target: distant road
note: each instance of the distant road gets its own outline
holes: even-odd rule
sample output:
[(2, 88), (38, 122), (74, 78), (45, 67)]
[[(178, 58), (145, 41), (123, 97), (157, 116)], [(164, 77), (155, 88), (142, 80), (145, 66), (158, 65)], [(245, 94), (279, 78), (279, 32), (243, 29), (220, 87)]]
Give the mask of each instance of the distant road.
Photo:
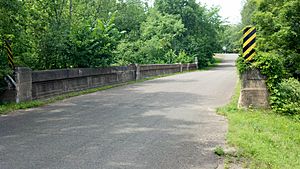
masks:
[(212, 169), (217, 167), (219, 162), (213, 151), (216, 146), (224, 144), (227, 127), (227, 123), (224, 117), (216, 115), (215, 108), (228, 103), (233, 93), (237, 78), (234, 61), (238, 55), (224, 55), (224, 62), (218, 67), (208, 71), (199, 71), (171, 76), (107, 90), (82, 96), (76, 97), (43, 107), (14, 113), (6, 117), (0, 117), (0, 169), (203, 169)]

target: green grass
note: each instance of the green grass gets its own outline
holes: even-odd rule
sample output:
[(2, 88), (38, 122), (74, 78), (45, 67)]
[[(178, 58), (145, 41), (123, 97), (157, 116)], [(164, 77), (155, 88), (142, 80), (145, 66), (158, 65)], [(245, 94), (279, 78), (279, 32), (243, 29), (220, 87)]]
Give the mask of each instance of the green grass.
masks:
[(214, 149), (214, 153), (219, 156), (224, 156), (225, 154), (225, 153), (222, 147), (219, 146)]
[(218, 58), (214, 58), (215, 60), (215, 62), (211, 65), (215, 66), (222, 62), (222, 59)]
[[(236, 108), (240, 91), (240, 84), (238, 84), (235, 95), (232, 99), (231, 103), (218, 109), (219, 113), (224, 115), (228, 118), (229, 124), (229, 130), (227, 136), (227, 143), (231, 146), (237, 148), (239, 156), (238, 158), (246, 158), (248, 168), (285, 169), (300, 169), (300, 122), (286, 116), (279, 115), (268, 110), (245, 110)], [(228, 156), (226, 161), (231, 161)]]

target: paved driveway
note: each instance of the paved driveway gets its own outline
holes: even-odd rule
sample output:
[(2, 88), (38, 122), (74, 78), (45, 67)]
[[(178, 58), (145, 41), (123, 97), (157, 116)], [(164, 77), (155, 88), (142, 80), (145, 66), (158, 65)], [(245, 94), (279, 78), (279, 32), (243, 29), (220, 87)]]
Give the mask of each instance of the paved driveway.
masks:
[(218, 159), (213, 152), (214, 147), (224, 144), (227, 125), (224, 117), (216, 115), (215, 108), (228, 102), (233, 93), (237, 78), (234, 66), (235, 55), (226, 55), (223, 63), (215, 69), (207, 71), (200, 71), (176, 75), (131, 85), (111, 89), (69, 99), (53, 104), (39, 108), (23, 111), (19, 111), (5, 117), (0, 117), (0, 169), (138, 169), (196, 169), (201, 168), (205, 169), (216, 168), (218, 164)]

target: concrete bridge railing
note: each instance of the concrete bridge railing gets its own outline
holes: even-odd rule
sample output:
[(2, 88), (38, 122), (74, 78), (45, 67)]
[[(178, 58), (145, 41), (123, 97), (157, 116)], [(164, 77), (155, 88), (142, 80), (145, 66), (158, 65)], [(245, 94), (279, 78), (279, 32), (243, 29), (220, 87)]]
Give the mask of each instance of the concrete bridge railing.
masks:
[(15, 74), (16, 87), (8, 89), (0, 94), (0, 102), (20, 102), (47, 98), (71, 92), (104, 86), (122, 83), (146, 78), (161, 75), (198, 69), (196, 64), (163, 64), (161, 65), (135, 65), (101, 68), (87, 68), (65, 69), (54, 70), (34, 71), (25, 67), (16, 67)]

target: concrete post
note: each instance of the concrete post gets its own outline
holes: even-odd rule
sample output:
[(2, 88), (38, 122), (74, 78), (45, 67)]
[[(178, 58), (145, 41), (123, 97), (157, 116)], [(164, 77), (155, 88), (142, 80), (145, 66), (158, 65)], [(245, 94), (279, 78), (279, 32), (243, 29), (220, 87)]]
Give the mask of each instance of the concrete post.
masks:
[(135, 64), (136, 68), (136, 80), (140, 80), (141, 79), (140, 70), (140, 65), (139, 64)]
[(269, 94), (266, 85), (266, 77), (262, 75), (261, 74), (258, 69), (252, 69), (247, 71), (241, 75), (241, 92), (239, 100), (239, 107), (242, 108), (247, 108), (251, 107), (256, 108), (269, 108), (269, 103), (268, 98)]
[(195, 62), (197, 70), (198, 70), (198, 57), (195, 57)]
[(30, 68), (22, 67), (16, 67), (15, 70), (16, 91), (16, 103), (18, 103), (26, 101), (31, 101), (32, 99), (32, 71)]
[(184, 64), (180, 63), (180, 72), (183, 72), (183, 65)]

